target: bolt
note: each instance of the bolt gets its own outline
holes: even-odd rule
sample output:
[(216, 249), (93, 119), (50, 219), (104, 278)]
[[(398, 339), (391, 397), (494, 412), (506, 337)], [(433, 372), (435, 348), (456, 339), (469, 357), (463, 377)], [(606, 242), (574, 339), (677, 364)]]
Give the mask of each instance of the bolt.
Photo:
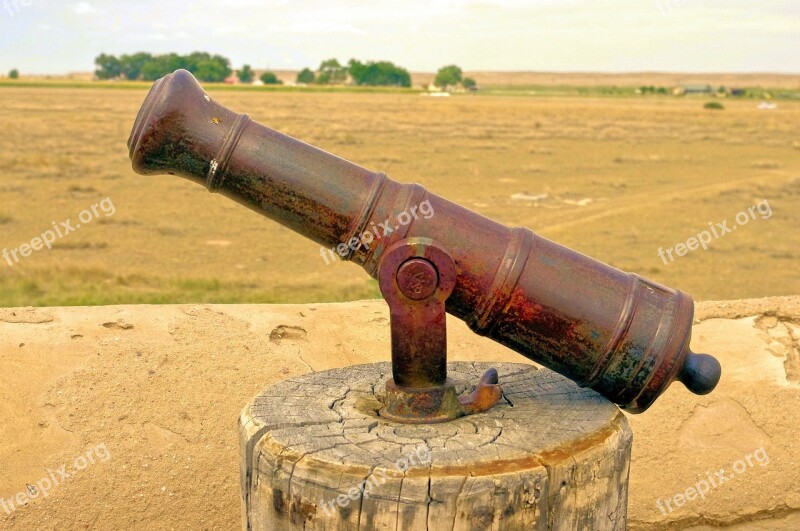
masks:
[(436, 269), (431, 262), (424, 259), (417, 258), (413, 258), (402, 264), (397, 273), (396, 278), (397, 284), (401, 292), (408, 298), (414, 300), (422, 300), (431, 296), (435, 291), (438, 286), (438, 274)]

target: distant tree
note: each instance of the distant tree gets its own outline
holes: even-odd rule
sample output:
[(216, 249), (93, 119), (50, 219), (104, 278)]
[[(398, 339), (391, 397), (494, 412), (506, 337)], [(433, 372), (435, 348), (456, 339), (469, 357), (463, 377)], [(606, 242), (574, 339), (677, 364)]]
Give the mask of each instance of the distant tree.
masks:
[(147, 81), (154, 81), (178, 69), (187, 68), (187, 59), (174, 53), (169, 53), (152, 57), (151, 60), (143, 64), (140, 69), (140, 78)]
[(171, 72), (165, 65), (165, 61), (163, 61), (159, 58), (154, 58), (153, 60), (142, 65), (140, 70), (139, 79), (147, 81), (153, 81), (158, 79)]
[(201, 64), (206, 63), (212, 60), (210, 53), (195, 51), (185, 57), (186, 65), (186, 69), (192, 72), (196, 72), (198, 68)]
[(277, 77), (273, 72), (268, 72), (263, 73), (260, 77), (260, 79), (264, 84), (268, 85), (272, 85), (283, 84), (283, 82), (279, 79)]
[(443, 88), (458, 85), (462, 80), (462, 72), (461, 68), (455, 65), (449, 65), (443, 67), (438, 70), (434, 80), (434, 85)]
[(348, 68), (340, 64), (337, 59), (333, 58), (322, 62), (317, 71), (315, 82), (318, 84), (342, 84), (347, 80)]
[(9, 70), (8, 77), (11, 79), (18, 79), (19, 77), (19, 72), (16, 68)]
[(230, 75), (231, 71), (229, 60), (223, 56), (217, 55), (212, 56), (206, 52), (194, 52), (188, 56), (184, 56), (173, 53), (154, 56), (145, 52), (140, 52), (130, 55), (124, 54), (117, 58), (113, 55), (101, 54), (94, 60), (98, 68), (95, 73), (99, 79), (113, 79), (121, 77), (130, 80), (155, 80), (178, 69), (185, 69), (191, 71), (200, 81), (220, 82)]
[(409, 87), (411, 84), (410, 74), (406, 69), (399, 67), (388, 61), (370, 62), (364, 64), (357, 60), (351, 59), (348, 64), (348, 71), (355, 85), (379, 86), (396, 86)]
[(477, 83), (474, 79), (469, 77), (466, 77), (462, 79), (462, 85), (467, 89), (471, 89), (477, 87)]
[(153, 60), (153, 56), (151, 54), (144, 52), (140, 52), (132, 55), (122, 54), (119, 59), (121, 64), (121, 73), (127, 80), (137, 80), (141, 78), (141, 70), (144, 65)]
[(362, 84), (362, 82), (365, 78), (367, 74), (367, 66), (356, 59), (352, 58), (348, 63), (348, 72), (354, 84)]
[(241, 69), (237, 71), (237, 75), (241, 83), (252, 83), (253, 79), (254, 79), (255, 75), (251, 68), (248, 64), (244, 64)]
[(230, 61), (225, 57), (218, 55), (213, 55), (209, 59), (199, 61), (192, 72), (200, 81), (213, 82), (222, 82), (231, 74)]
[(95, 65), (98, 67), (95, 71), (95, 76), (99, 79), (114, 79), (119, 78), (122, 73), (122, 63), (116, 56), (104, 54), (101, 54), (95, 58)]
[(314, 83), (315, 79), (315, 75), (313, 71), (308, 68), (304, 68), (301, 72), (298, 73), (296, 80), (297, 83), (301, 83), (306, 84)]

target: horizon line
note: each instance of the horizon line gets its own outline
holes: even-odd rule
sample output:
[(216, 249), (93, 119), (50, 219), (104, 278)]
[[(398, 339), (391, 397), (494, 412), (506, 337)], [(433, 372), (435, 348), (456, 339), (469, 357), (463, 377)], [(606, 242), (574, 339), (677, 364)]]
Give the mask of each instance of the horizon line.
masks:
[[(550, 70), (520, 69), (504, 69), (500, 70), (480, 69), (469, 69), (463, 68), (463, 73), (512, 74), (544, 74), (573, 75), (700, 75), (718, 76), (722, 75), (789, 76), (800, 76), (800, 71), (795, 72), (773, 71), (741, 71), (737, 70), (723, 71), (708, 71), (690, 70), (686, 71), (674, 70)], [(94, 74), (94, 70), (77, 70), (62, 72), (23, 72), (20, 68), (12, 67), (16, 69), (24, 76), (60, 76)], [(259, 70), (285, 72), (298, 72), (308, 67), (296, 68), (250, 67), (254, 70)], [(436, 71), (418, 70), (407, 69), (410, 74), (427, 74), (434, 75)], [(239, 69), (231, 67), (234, 72)]]

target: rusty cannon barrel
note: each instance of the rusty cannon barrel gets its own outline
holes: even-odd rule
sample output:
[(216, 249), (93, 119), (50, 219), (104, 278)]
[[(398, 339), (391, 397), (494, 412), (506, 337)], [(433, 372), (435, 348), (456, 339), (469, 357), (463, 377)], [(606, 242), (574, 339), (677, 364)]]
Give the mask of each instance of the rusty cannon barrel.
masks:
[[(466, 322), (474, 332), (484, 335), (602, 395), (631, 412), (643, 412), (677, 378), (693, 393), (704, 394), (714, 389), (720, 377), (720, 364), (710, 355), (692, 353), (689, 348), (694, 305), (690, 296), (631, 273), (626, 273), (546, 239), (523, 227), (509, 228), (427, 191), (420, 184), (402, 184), (260, 124), (213, 101), (188, 71), (179, 70), (158, 80), (152, 87), (136, 119), (128, 144), (134, 170), (141, 174), (171, 174), (185, 177), (248, 207), (329, 248), (334, 247), (343, 258), (355, 262), (377, 279), (382, 258), (397, 242), (428, 239), (449, 252), (455, 266), (455, 285), (446, 301), (446, 311)], [(407, 224), (389, 223), (406, 212)], [(432, 273), (420, 269), (407, 277)], [(423, 209), (436, 215), (419, 216)]]

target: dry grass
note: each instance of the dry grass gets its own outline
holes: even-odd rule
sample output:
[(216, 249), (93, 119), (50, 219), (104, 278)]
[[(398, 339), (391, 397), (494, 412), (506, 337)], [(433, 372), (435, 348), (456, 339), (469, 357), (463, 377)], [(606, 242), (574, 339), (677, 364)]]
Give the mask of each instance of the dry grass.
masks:
[[(800, 258), (800, 102), (780, 102), (777, 111), (761, 111), (753, 101), (725, 101), (725, 111), (703, 111), (703, 99), (479, 97), (425, 98), (410, 94), (210, 91), (218, 101), (272, 127), (312, 143), (372, 169), (386, 170), (395, 180), (420, 182), (432, 191), (509, 225), (525, 225), (542, 235), (614, 265), (686, 291), (701, 299), (724, 299), (800, 293), (797, 265)], [(57, 249), (39, 251), (12, 267), (0, 260), (0, 306), (156, 302), (293, 302), (350, 300), (379, 295), (375, 284), (359, 268), (343, 262), (325, 266), (317, 246), (282, 227), (196, 185), (174, 177), (139, 177), (131, 171), (125, 141), (145, 91), (55, 88), (0, 89), (6, 125), (0, 163), (0, 249), (16, 247), (106, 197), (112, 198), (117, 214), (97, 220), (62, 239)], [(709, 251), (698, 250), (665, 266), (655, 252), (684, 241), (712, 223), (729, 219), (761, 199), (767, 199), (775, 212), (770, 220), (756, 220), (712, 243)], [(515, 194), (546, 195), (542, 200), (512, 199)]]
[[(587, 87), (596, 86), (638, 87), (651, 85), (668, 87), (686, 84), (709, 84), (713, 86), (744, 87), (758, 87), (800, 90), (800, 75), (794, 74), (760, 73), (691, 73), (645, 72), (617, 73), (514, 71), (466, 71), (463, 76), (475, 78), (481, 86), (579, 86)], [(73, 72), (64, 76), (33, 76), (23, 75), (22, 80), (42, 83), (55, 82), (92, 82), (93, 72)], [(412, 86), (427, 85), (433, 81), (435, 72), (411, 72)], [(273, 70), (278, 78), (286, 83), (293, 83), (296, 79), (299, 70)], [(266, 70), (256, 68), (255, 72), (257, 77)]]
[[(800, 90), (800, 76), (792, 74), (732, 74), (676, 73), (642, 72), (636, 73), (574, 73), (521, 71), (517, 72), (487, 71), (465, 72), (464, 76), (475, 78), (481, 86), (525, 86), (530, 85), (555, 86), (617, 86), (621, 87), (658, 86), (672, 87), (687, 84), (710, 84), (715, 87), (720, 85), (730, 87), (763, 87)], [(412, 78), (414, 84), (431, 83), (434, 73), (415, 73)]]

